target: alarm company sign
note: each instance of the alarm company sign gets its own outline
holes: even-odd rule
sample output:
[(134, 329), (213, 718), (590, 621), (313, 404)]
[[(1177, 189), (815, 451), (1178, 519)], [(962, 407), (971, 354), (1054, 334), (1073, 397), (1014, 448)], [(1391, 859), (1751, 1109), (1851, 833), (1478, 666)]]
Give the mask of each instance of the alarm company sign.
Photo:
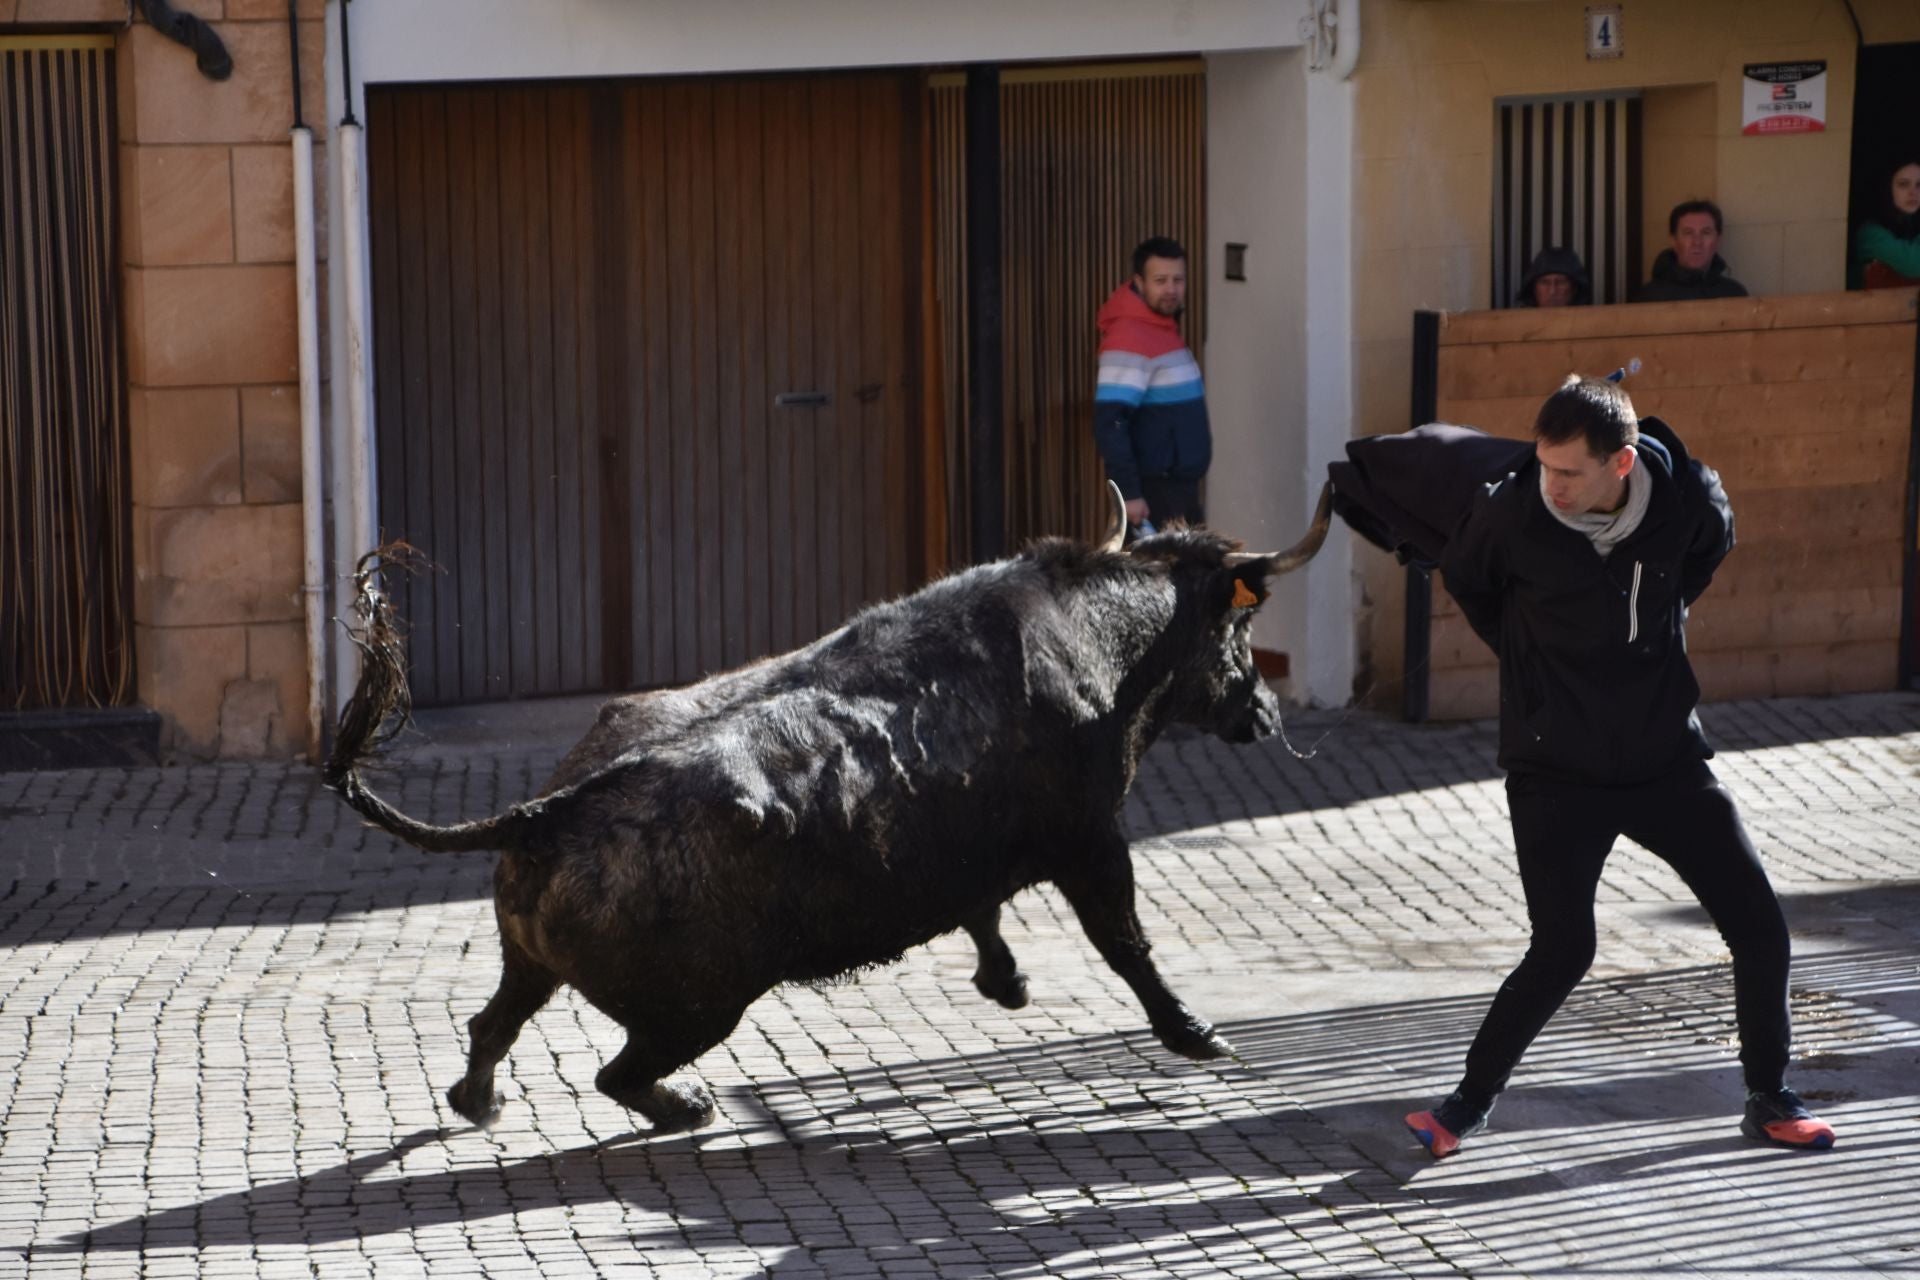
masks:
[(1744, 65), (1742, 133), (1746, 135), (1824, 132), (1827, 95), (1827, 63), (1823, 60)]

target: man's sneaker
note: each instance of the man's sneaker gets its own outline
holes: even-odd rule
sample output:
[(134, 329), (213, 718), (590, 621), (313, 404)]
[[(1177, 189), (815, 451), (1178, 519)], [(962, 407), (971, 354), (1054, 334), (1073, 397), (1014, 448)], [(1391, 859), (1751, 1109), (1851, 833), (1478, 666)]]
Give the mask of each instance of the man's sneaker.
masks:
[(1792, 1089), (1784, 1086), (1779, 1089), (1749, 1092), (1740, 1128), (1743, 1135), (1753, 1139), (1796, 1148), (1829, 1149), (1835, 1145), (1835, 1133), (1831, 1126), (1816, 1118)]
[(1490, 1107), (1477, 1107), (1465, 1101), (1456, 1089), (1435, 1109), (1410, 1114), (1405, 1117), (1405, 1124), (1436, 1159), (1444, 1158), (1458, 1149), (1461, 1140), (1485, 1130)]

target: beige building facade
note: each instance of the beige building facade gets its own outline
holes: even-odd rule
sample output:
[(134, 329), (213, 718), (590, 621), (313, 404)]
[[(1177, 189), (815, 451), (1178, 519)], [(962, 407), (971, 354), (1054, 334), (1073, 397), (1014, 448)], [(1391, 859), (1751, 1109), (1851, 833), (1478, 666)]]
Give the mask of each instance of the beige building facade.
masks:
[[(1712, 198), (1726, 215), (1721, 254), (1753, 295), (1821, 293), (1845, 288), (1856, 43), (1920, 41), (1920, 6), (1896, 0), (1798, 0), (1700, 0), (1619, 4), (1620, 56), (1588, 57), (1585, 0), (1368, 0), (1355, 83), (1354, 436), (1399, 431), (1410, 426), (1414, 313), (1478, 311), (1506, 303), (1491, 296), (1497, 167), (1496, 110), (1503, 101), (1627, 92), (1641, 103), (1640, 215), (1641, 275), (1667, 241), (1667, 211), (1684, 199)], [(1742, 73), (1746, 64), (1824, 60), (1828, 79), (1825, 131), (1786, 137), (1742, 134)], [(1395, 683), (1403, 659), (1403, 569), (1387, 556), (1357, 555), (1361, 687)]]
[[(1237, 535), (1278, 544), (1297, 532), (1318, 485), (1312, 478), (1344, 439), (1408, 426), (1413, 312), (1482, 310), (1492, 303), (1497, 111), (1503, 101), (1629, 92), (1640, 102), (1639, 236), (1647, 262), (1665, 241), (1665, 209), (1682, 197), (1711, 196), (1727, 213), (1724, 256), (1754, 294), (1818, 293), (1844, 287), (1853, 91), (1858, 43), (1920, 42), (1920, 8), (1906, 0), (1624, 0), (1622, 57), (1586, 57), (1584, 0), (1225, 0), (984, 4), (974, 20), (929, 3), (924, 24), (881, 22), (886, 6), (863, 0), (826, 2), (804, 22), (782, 8), (774, 28), (742, 35), (707, 5), (665, 5), (656, 13), (567, 4), (487, 7), (497, 26), (437, 40), (453, 9), (381, 0), (351, 8), (367, 42), (353, 60), (363, 79), (388, 85), (743, 74), (830, 64), (928, 66), (944, 61), (1190, 56), (1207, 60), (1207, 264), (1217, 275), (1229, 245), (1251, 245), (1247, 283), (1208, 279), (1209, 384), (1229, 466), (1216, 475), (1215, 517)], [(338, 582), (354, 532), (341, 514), (342, 435), (356, 417), (346, 374), (355, 345), (340, 264), (348, 217), (363, 234), (366, 206), (342, 186), (330, 137), (343, 110), (364, 110), (364, 86), (343, 87), (337, 5), (298, 0), (300, 111), (313, 132), (320, 322), (313, 367), (328, 441), (322, 463), (303, 466), (293, 128), (296, 94), (287, 5), (280, 0), (193, 0), (174, 7), (208, 21), (233, 58), (232, 77), (215, 81), (121, 0), (0, 0), (0, 41), (90, 40), (113, 50), (117, 115), (118, 249), (136, 701), (159, 714), (162, 752), (174, 760), (292, 756), (310, 749), (310, 675), (317, 665), (337, 702), (344, 648), (310, 663), (303, 561), (303, 489), (324, 466), (331, 508), (325, 577)], [(1293, 696), (1326, 705), (1398, 669), (1401, 656), (1400, 570), (1387, 557), (1339, 547), (1270, 609), (1263, 642), (1294, 656)], [(1750, 62), (1823, 60), (1829, 69), (1826, 131), (1792, 138), (1741, 135), (1741, 68)]]
[[(231, 77), (217, 82), (198, 71), (193, 52), (131, 17), (126, 0), (8, 0), (0, 5), (0, 39), (19, 51), (95, 42), (111, 49), (116, 100), (120, 310), (132, 555), (133, 640), (139, 702), (160, 714), (162, 749), (189, 758), (297, 755), (307, 743), (306, 648), (302, 622), (301, 461), (298, 405), (291, 128), (294, 97), (288, 5), (278, 0), (197, 0), (180, 8), (209, 21), (233, 61)], [(301, 0), (302, 92), (311, 123), (324, 111), (321, 0)]]

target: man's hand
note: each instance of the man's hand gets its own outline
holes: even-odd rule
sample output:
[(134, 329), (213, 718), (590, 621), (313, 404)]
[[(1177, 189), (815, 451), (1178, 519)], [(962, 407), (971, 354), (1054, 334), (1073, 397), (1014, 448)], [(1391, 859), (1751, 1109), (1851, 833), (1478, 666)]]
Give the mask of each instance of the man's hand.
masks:
[(1147, 501), (1143, 498), (1136, 498), (1125, 502), (1126, 519), (1129, 525), (1138, 526), (1148, 518), (1149, 508)]

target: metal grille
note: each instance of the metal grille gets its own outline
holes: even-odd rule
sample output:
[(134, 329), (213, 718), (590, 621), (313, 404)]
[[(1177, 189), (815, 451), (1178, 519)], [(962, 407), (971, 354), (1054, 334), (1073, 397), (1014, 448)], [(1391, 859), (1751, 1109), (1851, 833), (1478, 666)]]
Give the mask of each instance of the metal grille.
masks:
[(125, 399), (120, 338), (117, 266), (114, 56), (111, 37), (15, 37), (0, 41), (0, 708), (12, 710), (124, 705), (135, 695)]
[(1570, 247), (1587, 267), (1595, 303), (1624, 303), (1641, 272), (1639, 222), (1640, 98), (1635, 94), (1503, 101), (1497, 108), (1493, 242), (1492, 306), (1511, 308), (1529, 262), (1545, 247)]
[[(1189, 346), (1201, 356), (1207, 273), (1204, 212), (1205, 78), (1200, 60), (1007, 69), (1001, 77), (1002, 260), (1006, 545), (1010, 548), (1041, 535), (1098, 536), (1111, 516), (1103, 469), (1091, 434), (1098, 340), (1095, 314), (1113, 288), (1128, 277), (1134, 245), (1156, 233), (1178, 239), (1188, 252), (1189, 295), (1184, 329)], [(932, 79), (936, 265), (948, 458), (949, 551), (957, 564), (968, 560), (966, 439), (964, 87), (959, 77), (942, 74)]]

